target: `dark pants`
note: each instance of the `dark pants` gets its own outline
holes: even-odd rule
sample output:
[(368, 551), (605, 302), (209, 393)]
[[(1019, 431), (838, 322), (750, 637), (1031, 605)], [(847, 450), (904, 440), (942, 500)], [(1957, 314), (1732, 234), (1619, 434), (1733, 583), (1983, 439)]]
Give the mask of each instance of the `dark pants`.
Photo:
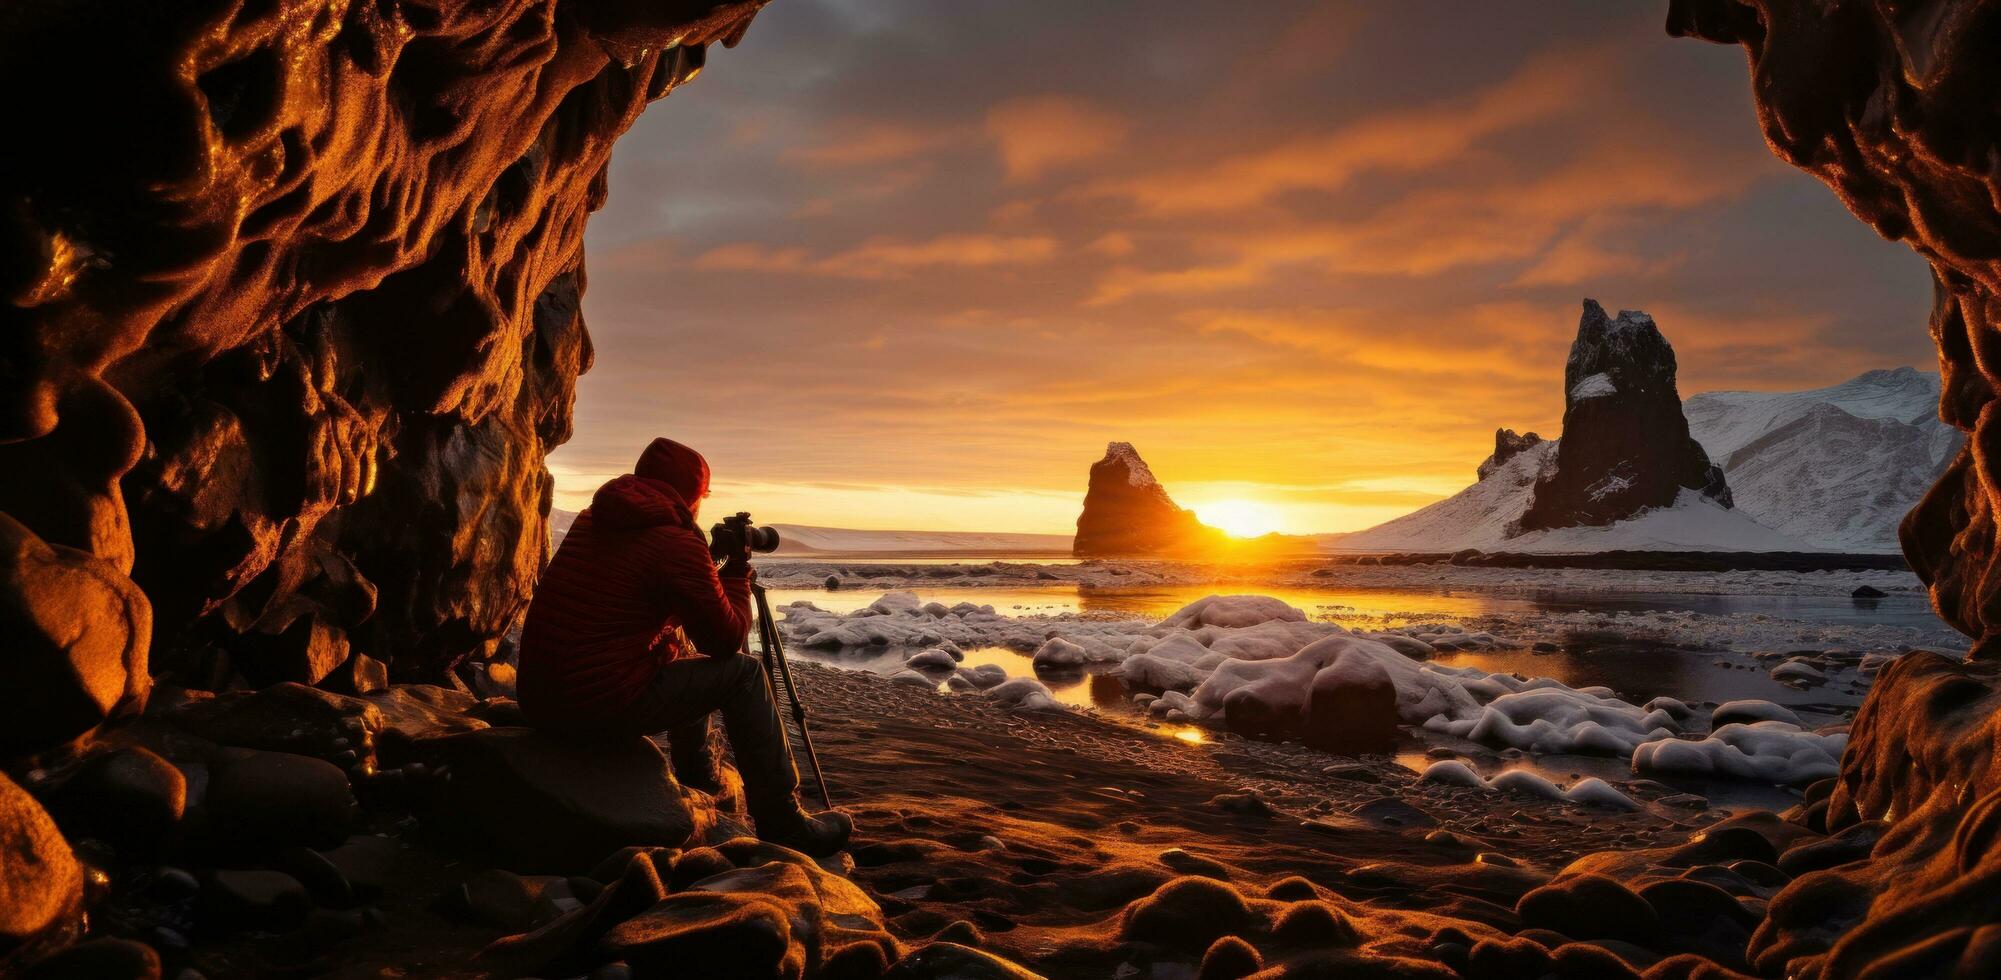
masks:
[(773, 700), (771, 687), (762, 663), (749, 655), (735, 654), (717, 657), (697, 657), (672, 661), (657, 673), (634, 705), (641, 730), (667, 732), (677, 758), (708, 739), (710, 714), (720, 710), (752, 814), (779, 813), (795, 805), (798, 775), (788, 741)]

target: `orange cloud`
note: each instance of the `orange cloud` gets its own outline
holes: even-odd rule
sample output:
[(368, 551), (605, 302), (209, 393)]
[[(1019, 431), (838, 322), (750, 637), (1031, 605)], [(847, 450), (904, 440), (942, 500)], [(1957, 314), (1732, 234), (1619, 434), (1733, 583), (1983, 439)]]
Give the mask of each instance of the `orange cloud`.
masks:
[(1251, 207), (1293, 190), (1338, 190), (1360, 175), (1376, 171), (1408, 172), (1430, 168), (1458, 159), (1483, 138), (1574, 110), (1579, 93), (1593, 86), (1593, 76), (1610, 69), (1611, 61), (1603, 51), (1539, 56), (1505, 82), (1480, 94), (1428, 107), (1400, 109), (1367, 116), (1332, 133), (1296, 139), (1268, 149), (1230, 156), (1206, 166), (1096, 182), (1085, 193), (1128, 199), (1155, 216)]
[(820, 142), (788, 151), (787, 156), (799, 163), (815, 166), (859, 166), (906, 160), (950, 145), (964, 139), (964, 130), (928, 128), (893, 120), (849, 118), (831, 124), (829, 137)]
[(1077, 98), (1053, 95), (1018, 98), (1004, 102), (990, 109), (985, 120), (985, 133), (994, 141), (1010, 183), (1031, 180), (1051, 170), (1095, 157), (1117, 146), (1131, 128), (1125, 120)]
[(1044, 236), (998, 236), (982, 234), (949, 234), (918, 242), (906, 242), (883, 238), (871, 239), (849, 249), (818, 257), (801, 247), (772, 247), (757, 243), (734, 243), (713, 248), (696, 259), (693, 266), (700, 270), (781, 273), (860, 279), (899, 278), (930, 267), (984, 267), (1039, 264), (1055, 257), (1059, 246), (1055, 239)]

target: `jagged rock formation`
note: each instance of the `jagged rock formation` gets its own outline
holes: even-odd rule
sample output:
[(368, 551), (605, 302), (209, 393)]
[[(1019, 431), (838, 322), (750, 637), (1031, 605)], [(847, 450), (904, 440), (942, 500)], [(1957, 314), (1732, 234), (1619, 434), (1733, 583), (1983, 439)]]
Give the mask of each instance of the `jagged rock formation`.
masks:
[(1533, 500), (1520, 519), (1521, 531), (1610, 524), (1647, 510), (1673, 505), (1683, 489), (1694, 489), (1727, 509), (1732, 502), (1721, 468), (1711, 464), (1701, 445), (1690, 438), (1676, 385), (1676, 360), (1671, 346), (1647, 313), (1623, 310), (1613, 319), (1595, 300), (1585, 299), (1579, 329), (1565, 365), (1566, 409), (1554, 467), (1539, 478)]
[[(79, 607), (97, 610), (77, 641), (93, 651), (145, 646), (149, 604), (154, 669), (194, 684), (219, 685), (238, 674), (315, 682), (358, 652), (389, 662), (400, 677), (437, 676), (452, 663), (489, 654), (524, 602), (546, 552), (547, 452), (568, 438), (574, 381), (592, 357), (579, 312), (584, 218), (603, 203), (610, 145), (647, 104), (696, 74), (708, 43), (734, 41), (763, 0), (650, 4), (612, 0), (339, 3), (320, 0), (159, 4), (105, 18), (68, 5), (15, 5), (0, 14), (0, 84), (23, 97), (9, 127), (17, 152), (0, 163), (0, 334), (0, 509), (22, 555), (50, 546), (65, 558), (10, 566), (0, 645), (47, 643), (46, 575), (63, 575)], [(84, 682), (101, 715), (109, 677)]]
[(1852, 829), (1871, 819), (1895, 822), (1864, 861), (1806, 875), (1775, 897), (1750, 951), (1757, 967), (1791, 976), (1996, 975), (2001, 963), (2001, 851), (1994, 848), (2001, 805), (2001, 771), (1993, 729), (2001, 696), (1993, 661), (2001, 647), (2001, 469), (1997, 347), (2001, 338), (2001, 230), (2001, 113), (1992, 97), (2001, 74), (1993, 43), (2001, 33), (2001, 6), (1976, 0), (1810, 3), (1799, 0), (1674, 0), (1666, 23), (1670, 33), (1745, 46), (1761, 125), (1774, 153), (1826, 182), (1855, 214), (1890, 240), (1903, 241), (1932, 263), (1936, 287), (1930, 329), (1939, 346), (1943, 378), (1940, 417), (1971, 436), (1937, 484), (1901, 526), (1905, 554), (1929, 586), (1938, 612), (1977, 641), (1966, 666), (1914, 654), (1880, 679), (1862, 708), (1826, 818), (1828, 829)]
[(1494, 472), (1525, 450), (1545, 442), (1535, 431), (1519, 435), (1511, 429), (1500, 428), (1496, 431), (1494, 452), (1476, 468), (1478, 480), (1485, 480)]
[(1129, 442), (1111, 442), (1104, 457), (1091, 467), (1088, 487), (1073, 544), (1073, 553), (1079, 557), (1100, 557), (1187, 554), (1222, 544), (1223, 533), (1200, 523), (1193, 513), (1176, 505)]
[(1565, 365), (1565, 429), (1556, 441), (1499, 428), (1493, 454), (1478, 466), (1478, 481), (1459, 493), (1396, 519), (1340, 538), (1337, 549), (1448, 554), (1465, 549), (1511, 553), (1629, 551), (1799, 552), (1812, 547), (1732, 510), (1732, 496), (1722, 472), (1693, 438), (1677, 392), (1674, 351), (1649, 315), (1631, 310), (1610, 318), (1595, 300), (1586, 299), (1579, 330)]

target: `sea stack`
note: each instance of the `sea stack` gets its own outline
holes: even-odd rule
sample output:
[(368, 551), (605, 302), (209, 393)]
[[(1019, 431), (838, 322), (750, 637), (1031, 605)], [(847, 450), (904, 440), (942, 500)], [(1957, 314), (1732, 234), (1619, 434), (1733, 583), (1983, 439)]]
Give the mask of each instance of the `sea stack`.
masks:
[(1091, 467), (1088, 488), (1072, 549), (1076, 557), (1104, 557), (1183, 554), (1221, 543), (1222, 533), (1201, 523), (1192, 512), (1175, 504), (1130, 442), (1109, 442), (1105, 456)]
[(1672, 348), (1648, 313), (1622, 310), (1614, 319), (1594, 300), (1586, 298), (1578, 332), (1565, 368), (1566, 407), (1555, 466), (1541, 476), (1518, 528), (1523, 531), (1618, 522), (1646, 510), (1673, 505), (1684, 489), (1697, 491), (1726, 508), (1733, 504), (1721, 467), (1712, 464), (1702, 446), (1691, 437), (1676, 385), (1677, 362)]

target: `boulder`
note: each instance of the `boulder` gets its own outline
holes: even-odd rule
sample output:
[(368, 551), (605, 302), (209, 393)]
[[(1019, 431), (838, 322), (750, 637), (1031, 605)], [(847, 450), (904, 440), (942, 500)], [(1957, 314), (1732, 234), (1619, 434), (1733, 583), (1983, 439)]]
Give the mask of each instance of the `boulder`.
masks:
[[(479, 955), (483, 968), (510, 974), (575, 975), (609, 963), (623, 963), (639, 976), (727, 976), (731, 977), (880, 976), (900, 950), (883, 924), (881, 911), (856, 884), (825, 870), (804, 854), (749, 838), (738, 838), (710, 848), (697, 848), (678, 855), (659, 849), (626, 851), (624, 871), (591, 903), (529, 933), (500, 940)], [(662, 881), (663, 861), (672, 858), (672, 895)]]
[(0, 862), (0, 973), (8, 972), (9, 959), (22, 949), (42, 939), (59, 936), (81, 926), (83, 895), (83, 871), (55, 823), (37, 801), (4, 774), (0, 773)]
[(713, 810), (682, 791), (657, 745), (643, 738), (571, 741), (524, 728), (490, 728), (426, 739), (418, 747), (421, 755), (450, 770), (423, 814), (426, 824), (448, 843), (491, 864), (523, 874), (585, 874), (608, 855), (626, 846), (680, 847), (707, 829), (715, 817)]
[(110, 750), (91, 756), (49, 796), (49, 808), (66, 835), (75, 838), (89, 837), (104, 840), (128, 858), (141, 858), (153, 854), (179, 823), (186, 808), (187, 789), (184, 774), (176, 766), (148, 749), (135, 746)]
[(160, 958), (153, 948), (143, 943), (127, 939), (105, 937), (80, 942), (36, 963), (24, 976), (24, 980), (76, 980), (81, 977), (93, 980), (158, 980), (163, 973)]
[(360, 764), (372, 765), (374, 737), (386, 725), (381, 711), (368, 701), (287, 681), (253, 692), (229, 692), (209, 697), (194, 691), (187, 699), (155, 713), (167, 723), (220, 745), (312, 756), (346, 768)]
[(1396, 688), (1388, 672), (1368, 658), (1349, 650), (1337, 656), (1330, 664), (1314, 675), (1306, 706), (1303, 725), (1303, 741), (1319, 749), (1340, 754), (1356, 754), (1385, 751), (1394, 744), (1398, 734), (1399, 717)]
[(1152, 894), (1127, 906), (1120, 919), (1119, 934), (1124, 939), (1151, 943), (1199, 955), (1220, 937), (1240, 932), (1253, 922), (1254, 916), (1244, 897), (1231, 885), (1202, 876), (1187, 876), (1174, 879), (1164, 884)]
[(321, 759), (288, 753), (229, 748), (220, 750), (212, 762), (206, 795), (201, 805), (203, 837), (211, 849), (229, 858), (251, 859), (289, 847), (335, 848), (345, 841), (358, 809), (345, 772)]
[(282, 931), (299, 926), (313, 906), (305, 886), (292, 876), (277, 871), (261, 869), (234, 870), (222, 868), (206, 875), (196, 906), (197, 925), (206, 932), (217, 936), (249, 931)]
[(1575, 939), (1598, 940), (1621, 940), (1645, 946), (1657, 941), (1661, 926), (1657, 913), (1647, 901), (1614, 879), (1596, 874), (1582, 874), (1565, 878), (1527, 893), (1518, 902), (1516, 910), (1525, 924), (1554, 931)]
[(0, 652), (0, 738), (0, 758), (53, 750), (86, 734), (118, 712), (141, 708), (150, 684), (147, 655), (151, 632), (151, 608), (144, 594), (117, 566), (76, 548), (46, 542), (17, 521), (0, 512)]

